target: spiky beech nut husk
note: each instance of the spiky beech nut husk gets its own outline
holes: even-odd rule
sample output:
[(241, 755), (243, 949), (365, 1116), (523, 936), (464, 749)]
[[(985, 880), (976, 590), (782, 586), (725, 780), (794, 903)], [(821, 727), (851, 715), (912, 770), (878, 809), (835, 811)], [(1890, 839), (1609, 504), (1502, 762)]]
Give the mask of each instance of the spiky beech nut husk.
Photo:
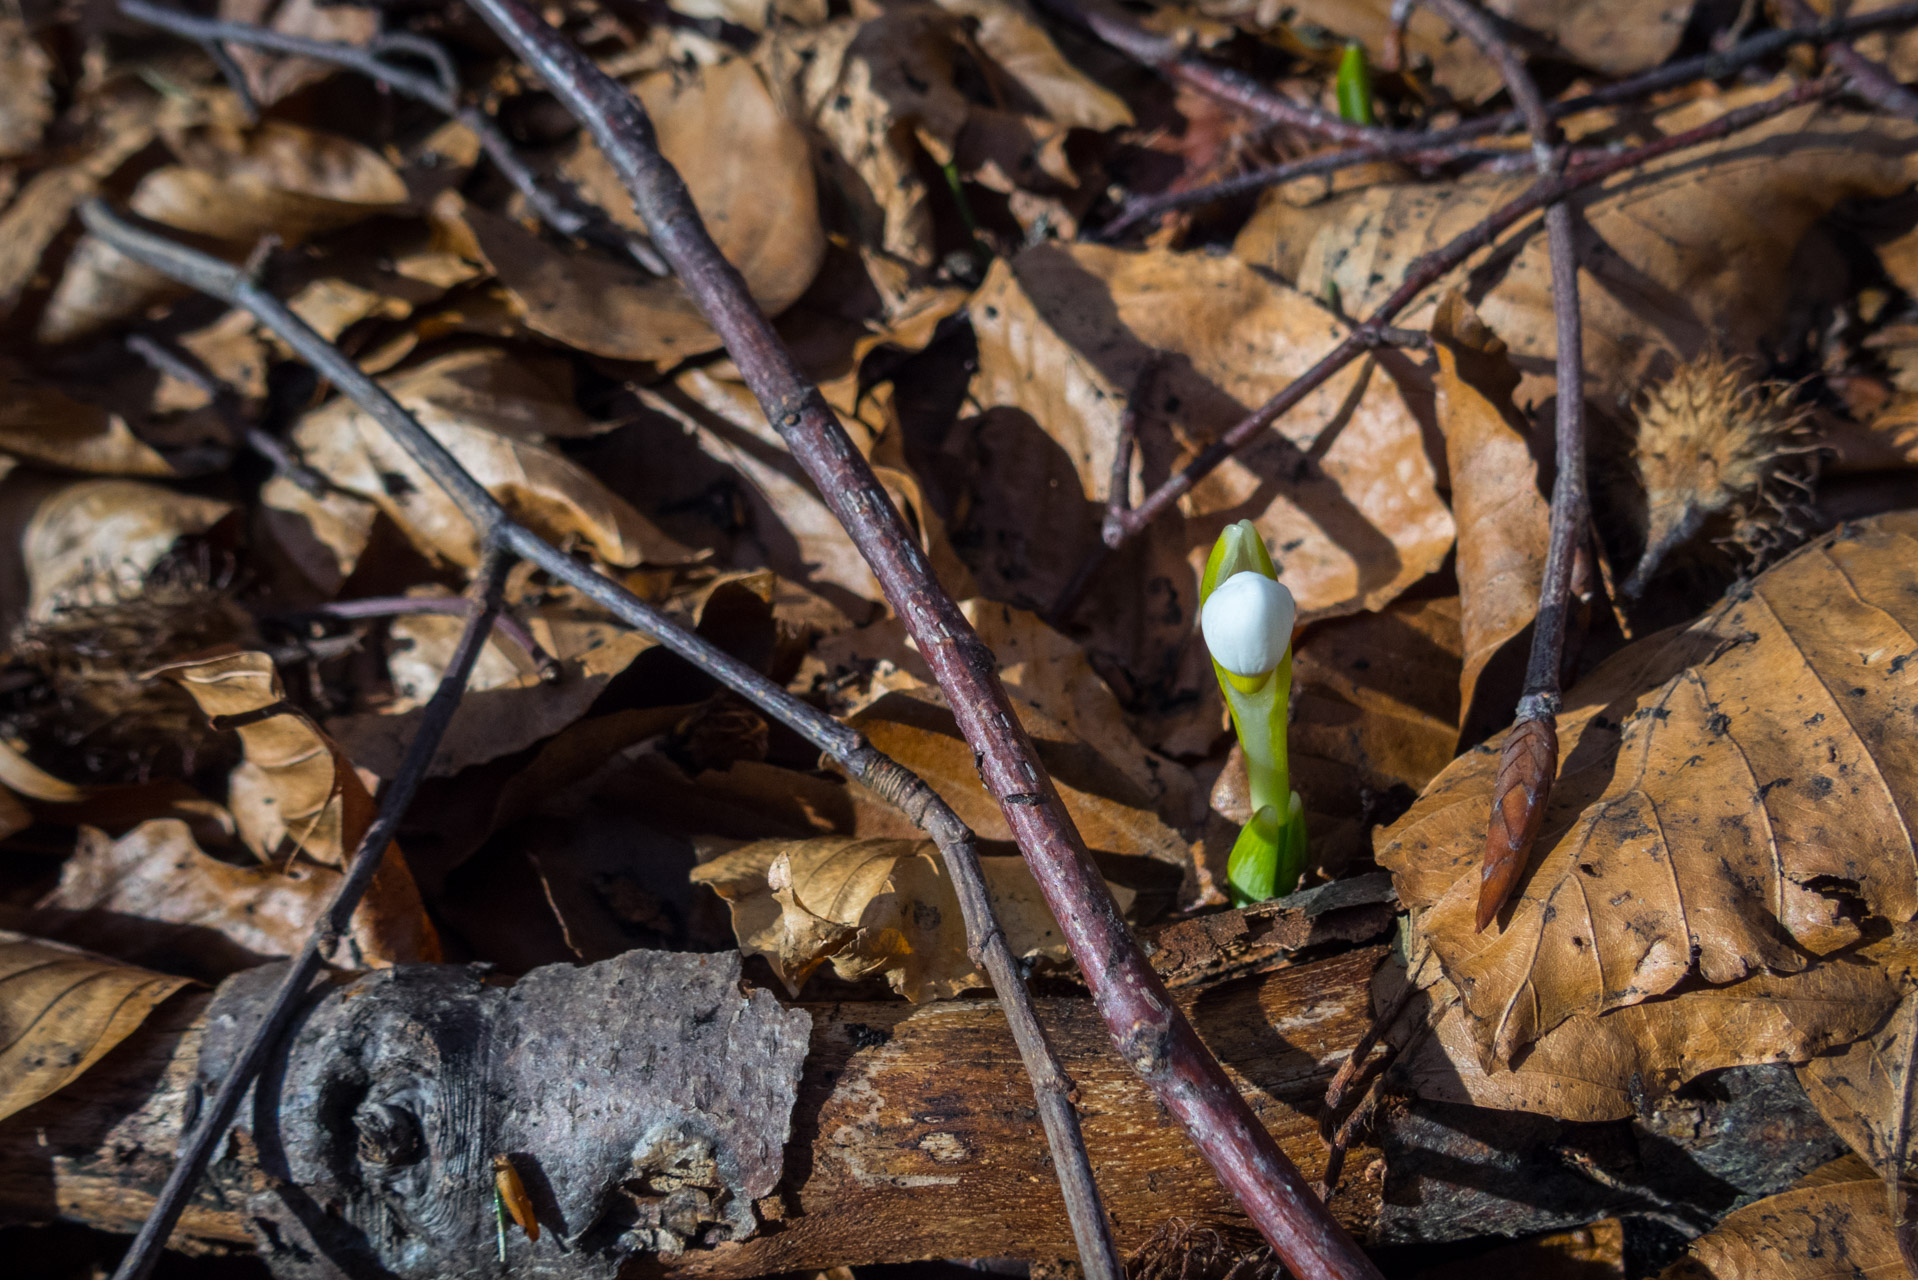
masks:
[(1733, 546), (1749, 568), (1789, 541), (1796, 522), (1793, 492), (1804, 492), (1810, 469), (1804, 462), (1814, 450), (1809, 443), (1808, 410), (1796, 404), (1792, 386), (1753, 379), (1748, 361), (1710, 353), (1678, 366), (1669, 378), (1648, 390), (1639, 403), (1634, 465), (1645, 503), (1644, 551), (1622, 590), (1635, 598), (1668, 556), (1699, 539)]
[(1481, 870), (1481, 883), (1476, 915), (1476, 929), (1481, 932), (1494, 918), (1518, 882), (1539, 832), (1557, 767), (1558, 747), (1554, 722), (1550, 717), (1522, 720), (1506, 738), (1493, 788), (1493, 800)]
[(1228, 673), (1244, 678), (1263, 676), (1276, 669), (1290, 647), (1297, 606), (1288, 588), (1258, 572), (1239, 572), (1218, 585), (1202, 607), (1201, 629), (1211, 655)]

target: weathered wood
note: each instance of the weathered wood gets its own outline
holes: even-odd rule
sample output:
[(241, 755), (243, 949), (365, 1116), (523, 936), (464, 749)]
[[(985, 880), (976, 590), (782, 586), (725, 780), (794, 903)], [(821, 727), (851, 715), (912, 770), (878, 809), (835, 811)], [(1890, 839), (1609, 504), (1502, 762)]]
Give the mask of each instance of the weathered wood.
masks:
[[(780, 1192), (757, 1205), (766, 1224), (749, 1240), (659, 1260), (668, 1272), (720, 1280), (799, 1268), (948, 1256), (1070, 1257), (1073, 1242), (1018, 1055), (992, 1001), (954, 1001), (912, 1009), (888, 1002), (811, 1006), (814, 1026)], [(179, 997), (73, 1087), (0, 1124), (0, 1213), (13, 1220), (75, 1219), (118, 1231), (137, 1226), (162, 1180), (198, 1060), (206, 995)], [(1180, 994), (1180, 1002), (1280, 1145), (1311, 1175), (1323, 1164), (1315, 1101), (1368, 1018), (1367, 981), (1382, 952), (1377, 948)], [(1204, 1162), (1135, 1076), (1113, 1056), (1102, 1024), (1087, 1000), (1056, 997), (1040, 1002), (1040, 1013), (1078, 1087), (1091, 1152), (1122, 1247), (1135, 1247), (1168, 1217), (1244, 1226)], [(240, 1203), (208, 1187), (184, 1218), (181, 1236), (216, 1245), (248, 1238)], [(1362, 1155), (1334, 1207), (1341, 1220), (1361, 1231), (1377, 1216), (1379, 1187)], [(233, 1189), (255, 1172), (249, 1143), (236, 1142), (221, 1161), (215, 1186)], [(282, 1116), (282, 1124), (315, 1123), (319, 1117)]]

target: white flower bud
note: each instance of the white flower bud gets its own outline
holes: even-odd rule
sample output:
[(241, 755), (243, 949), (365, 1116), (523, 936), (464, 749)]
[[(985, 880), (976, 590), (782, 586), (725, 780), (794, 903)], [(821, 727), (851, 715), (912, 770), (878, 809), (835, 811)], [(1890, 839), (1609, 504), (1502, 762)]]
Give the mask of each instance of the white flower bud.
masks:
[(1217, 586), (1202, 608), (1201, 628), (1211, 656), (1230, 674), (1248, 678), (1265, 675), (1278, 667), (1289, 648), (1296, 614), (1296, 604), (1290, 591), (1280, 583), (1253, 571), (1237, 573)]

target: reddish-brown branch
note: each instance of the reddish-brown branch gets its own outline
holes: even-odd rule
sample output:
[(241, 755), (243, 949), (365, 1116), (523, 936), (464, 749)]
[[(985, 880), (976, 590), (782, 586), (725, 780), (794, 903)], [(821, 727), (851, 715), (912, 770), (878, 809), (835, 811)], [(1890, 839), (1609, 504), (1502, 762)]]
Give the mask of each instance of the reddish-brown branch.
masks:
[(992, 655), (938, 581), (892, 503), (816, 387), (804, 375), (707, 232), (678, 174), (657, 150), (651, 123), (639, 101), (571, 45), (522, 0), (473, 0), (473, 5), (591, 133), (622, 179), (661, 252), (724, 342), (747, 385), (866, 560), (930, 667), (1053, 913), (1123, 1059), (1152, 1087), (1287, 1265), (1304, 1277), (1376, 1277), (1376, 1269), (1330, 1215), (1258, 1121), (1148, 964), (1069, 818), (998, 680)]
[[(1830, 63), (1848, 75), (1853, 92), (1883, 110), (1909, 118), (1918, 119), (1918, 97), (1906, 89), (1881, 65), (1866, 57), (1847, 41), (1841, 38), (1826, 41), (1824, 51)], [(1780, 4), (1795, 26), (1803, 27), (1817, 23), (1817, 15), (1804, 0), (1780, 0)]]
[(1842, 85), (1839, 77), (1830, 76), (1800, 84), (1770, 99), (1733, 110), (1709, 122), (1540, 182), (1443, 246), (1414, 261), (1400, 286), (1360, 325), (1300, 377), (1212, 442), (1185, 466), (1105, 530), (1105, 545), (1116, 549), (1167, 510), (1205, 476), (1310, 393), (1379, 341), (1380, 329), (1432, 285), (1523, 218), (1576, 191), (1670, 153), (1737, 133), (1790, 108), (1829, 96)]

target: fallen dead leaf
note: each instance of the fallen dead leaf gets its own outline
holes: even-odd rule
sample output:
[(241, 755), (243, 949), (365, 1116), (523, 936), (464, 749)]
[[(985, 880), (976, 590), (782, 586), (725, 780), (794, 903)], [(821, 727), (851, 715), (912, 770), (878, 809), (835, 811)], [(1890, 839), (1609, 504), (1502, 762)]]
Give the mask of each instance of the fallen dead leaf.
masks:
[(1875, 1173), (1855, 1156), (1847, 1156), (1813, 1171), (1789, 1190), (1733, 1211), (1716, 1228), (1688, 1245), (1685, 1257), (1662, 1272), (1661, 1280), (1820, 1280), (1875, 1276), (1887, 1280), (1907, 1274), (1885, 1205), (1885, 1187)]
[(138, 1027), (155, 1007), (190, 982), (111, 961), (77, 949), (11, 932), (0, 931), (0, 1119), (12, 1115), (71, 1083)]
[[(185, 821), (160, 819), (141, 824), (116, 840), (96, 828), (82, 827), (74, 854), (62, 867), (60, 885), (39, 903), (34, 922), (64, 940), (110, 952), (122, 958), (188, 972), (212, 980), (274, 958), (297, 954), (336, 891), (341, 871), (298, 859), (281, 867), (233, 865), (204, 853)], [(409, 902), (392, 898), (393, 878), (385, 867), (329, 961), (341, 967), (362, 968), (437, 961), (441, 952), (416, 894)]]
[[(1286, 385), (1343, 335), (1342, 322), (1312, 300), (1226, 257), (1158, 251), (1131, 253), (1089, 245), (1048, 245), (996, 264), (969, 308), (979, 343), (979, 368), (970, 394), (980, 408), (1002, 415), (1015, 412), (1077, 478), (1078, 493), (1047, 491), (1052, 467), (993, 468), (973, 483), (1030, 512), (1105, 504), (1123, 409), (1149, 362), (1161, 361), (1141, 423), (1131, 483), (1137, 493), (1162, 481), (1225, 429)], [(1380, 607), (1440, 564), (1453, 543), (1453, 521), (1438, 496), (1419, 425), (1382, 367), (1364, 359), (1333, 379), (1181, 499), (1192, 571), (1173, 605), (1190, 631), (1199, 567), (1223, 524), (1250, 517), (1269, 547), (1305, 618)], [(1034, 548), (1017, 598), (1047, 608), (1089, 546), (1090, 520), (1078, 539)]]
[(175, 475), (175, 468), (151, 446), (134, 435), (123, 417), (100, 406), (85, 403), (34, 379), (26, 369), (13, 360), (0, 359), (0, 450), (18, 459), (55, 468), (104, 475), (163, 477)]
[[(1454, 97), (1470, 102), (1484, 101), (1502, 87), (1497, 70), (1473, 44), (1432, 11), (1414, 5), (1405, 28), (1404, 49), (1409, 67), (1429, 68), (1433, 82)], [(1295, 15), (1287, 25), (1308, 24), (1364, 44), (1374, 66), (1382, 66), (1391, 22), (1392, 0), (1290, 0), (1284, 8)], [(1213, 18), (1255, 22), (1267, 10), (1255, 0), (1199, 0), (1194, 9)]]
[[(1507, 357), (1504, 343), (1486, 327), (1458, 293), (1443, 298), (1434, 317), (1436, 415), (1445, 440), (1458, 538), (1458, 573), (1465, 654), (1459, 682), (1460, 724), (1471, 724), (1480, 676), (1508, 644), (1527, 633), (1537, 608), (1549, 531), (1549, 503), (1541, 491), (1529, 424), (1517, 413), (1511, 398), (1521, 378)], [(1504, 720), (1518, 691), (1501, 688), (1482, 710)]]
[(9, 16), (0, 19), (0, 160), (23, 156), (35, 150), (54, 115), (55, 105), (52, 83), (53, 61), (19, 17)]
[(1472, 1034), (1490, 1061), (1502, 1062), (1573, 1015), (1602, 1013), (1664, 994), (1692, 975), (1720, 985), (1763, 971), (1788, 975), (1859, 940), (1861, 919), (1907, 922), (1918, 912), (1918, 860), (1907, 817), (1918, 797), (1918, 757), (1903, 727), (1918, 709), (1913, 567), (1918, 561), (1918, 513), (1896, 513), (1847, 526), (1769, 570), (1693, 623), (1628, 646), (1568, 692), (1559, 725), (1560, 769), (1539, 841), (1499, 927), (1477, 932), (1474, 919), (1485, 818), (1499, 742), (1474, 749), (1439, 776), (1404, 819), (1380, 837), (1377, 856), (1464, 999)]
[[(711, 886), (729, 905), (741, 950), (765, 957), (794, 996), (820, 966), (830, 962), (837, 976), (850, 981), (883, 973), (893, 990), (916, 1004), (989, 984), (966, 953), (965, 925), (936, 847), (927, 840), (834, 838), (759, 842), (725, 853), (693, 870), (693, 881)], [(980, 858), (989, 894), (1014, 957), (1064, 963), (1068, 957), (1064, 941), (1024, 861), (1015, 857)], [(1126, 889), (1113, 887), (1123, 911), (1132, 897)]]
[[(316, 0), (220, 0), (218, 14), (223, 20), (258, 24), (282, 34), (353, 45), (368, 45), (380, 32), (379, 10), (373, 7)], [(270, 105), (312, 83), (338, 73), (336, 67), (310, 59), (280, 55), (235, 44), (228, 51), (245, 76), (251, 93), (262, 105)]]
[[(560, 544), (582, 539), (606, 562), (619, 566), (682, 561), (689, 555), (588, 471), (545, 442), (539, 426), (550, 413), (562, 435), (585, 431), (583, 416), (554, 409), (551, 388), (529, 389), (527, 375), (508, 372), (496, 357), (457, 352), (383, 379), (382, 383), (519, 521)], [(318, 561), (312, 572), (325, 573), (323, 554), (334, 555), (339, 578), (350, 571), (372, 530), (369, 503), (392, 518), (425, 555), (466, 568), (477, 566), (480, 549), (471, 524), (455, 503), (382, 426), (341, 396), (302, 417), (290, 436), (304, 461), (351, 497), (313, 496), (281, 477), (263, 491), (265, 502), (292, 518), (277, 530), (284, 543), (325, 547), (295, 555), (301, 562)]]
[[(1802, 1063), (1868, 1032), (1895, 1006), (1900, 990), (1875, 953), (1816, 964), (1797, 974), (1761, 974), (1724, 986), (1706, 986), (1614, 1009), (1604, 1015), (1573, 1015), (1538, 1039), (1511, 1069), (1486, 1069), (1455, 986), (1431, 963), (1424, 1018), (1411, 1024), (1417, 1040), (1393, 1067), (1395, 1081), (1428, 1099), (1546, 1115), (1572, 1123), (1629, 1118), (1699, 1075), (1729, 1067), (1778, 1062)], [(1386, 964), (1375, 980), (1375, 998), (1383, 1008), (1403, 985), (1405, 969)]]
[(113, 604), (137, 595), (149, 572), (185, 537), (205, 533), (234, 510), (232, 503), (191, 495), (139, 481), (114, 479), (61, 482), (37, 476), (9, 476), (3, 504), (8, 511), (29, 511), (19, 543), (30, 591), (26, 616), (42, 622), (66, 609)]
[[(1140, 857), (1182, 868), (1189, 863), (1186, 842), (1157, 815), (1151, 793), (1136, 784), (1095, 745), (1083, 740), (1028, 701), (1014, 697), (1012, 705), (1087, 847), (1096, 852)], [(1011, 843), (1014, 837), (1003, 812), (981, 783), (971, 750), (933, 686), (890, 692), (847, 721), (876, 747), (926, 780), (981, 840)], [(860, 834), (902, 836), (918, 831), (902, 815), (853, 783), (854, 795), (861, 800)]]
[[(1790, 304), (1793, 255), (1805, 233), (1842, 200), (1892, 195), (1910, 184), (1913, 128), (1903, 122), (1810, 106), (1790, 112), (1721, 142), (1676, 152), (1579, 196), (1580, 217), (1596, 250), (1582, 255), (1580, 292), (1588, 395), (1624, 408), (1650, 373), (1718, 346), (1728, 354), (1744, 354), (1777, 330)], [(1381, 185), (1305, 208), (1269, 196), (1238, 237), (1234, 251), (1248, 262), (1271, 269), (1313, 297), (1335, 289), (1346, 314), (1367, 315), (1402, 282), (1407, 266), (1526, 190), (1530, 176), (1487, 176), (1444, 185)], [(1463, 285), (1480, 316), (1506, 342), (1526, 380), (1520, 398), (1540, 400), (1549, 395), (1557, 332), (1551, 314), (1548, 256), (1539, 216), (1521, 222), (1422, 295), (1394, 323), (1426, 325), (1442, 293)], [(1674, 133), (1780, 91), (1775, 84), (1749, 86), (1682, 104), (1658, 115), (1651, 124), (1660, 135)], [(1308, 350), (1311, 359), (1329, 346), (1322, 339)]]
[[(168, 143), (181, 162), (154, 170), (140, 180), (126, 204), (135, 214), (213, 242), (228, 257), (243, 258), (269, 232), (289, 245), (404, 205), (408, 194), (400, 177), (376, 152), (344, 138), (269, 119), (250, 130), (222, 123), (169, 132)], [(73, 341), (159, 300), (181, 292), (180, 287), (88, 234), (75, 249), (38, 325), (36, 337), (49, 343)]]

